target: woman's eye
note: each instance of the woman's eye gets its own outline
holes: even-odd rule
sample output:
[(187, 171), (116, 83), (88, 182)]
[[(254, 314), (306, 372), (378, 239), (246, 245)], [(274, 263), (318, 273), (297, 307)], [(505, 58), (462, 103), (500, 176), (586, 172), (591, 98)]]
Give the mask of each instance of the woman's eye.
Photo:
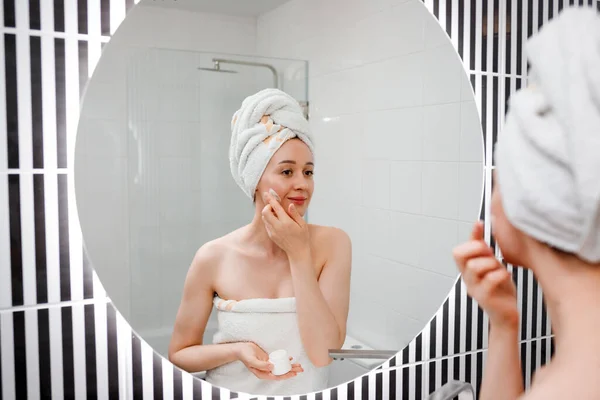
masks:
[(293, 172), (290, 170), (285, 170), (281, 172), (285, 175), (289, 175)]
[(310, 176), (314, 175), (314, 171), (306, 171), (306, 173), (305, 171), (306, 175)]

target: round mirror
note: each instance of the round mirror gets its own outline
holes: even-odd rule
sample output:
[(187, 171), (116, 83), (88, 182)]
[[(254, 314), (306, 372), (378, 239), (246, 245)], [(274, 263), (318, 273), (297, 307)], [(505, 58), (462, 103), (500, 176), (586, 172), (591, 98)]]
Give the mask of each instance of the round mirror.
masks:
[[(164, 2), (144, 0), (132, 10), (106, 46), (85, 92), (78, 130), (75, 157), (75, 185), (77, 204), (86, 250), (109, 297), (137, 333), (159, 353), (196, 377), (235, 391), (266, 395), (297, 394), (322, 390), (353, 379), (380, 365), (407, 345), (439, 309), (458, 276), (450, 250), (467, 237), (473, 222), (479, 218), (483, 187), (483, 143), (480, 122), (471, 87), (459, 57), (443, 29), (420, 1), (412, 0), (346, 14), (332, 25), (319, 20), (321, 13), (285, 0), (256, 1), (240, 4), (215, 0)], [(271, 87), (286, 93), (297, 122), (306, 117), (310, 140), (286, 140), (265, 163), (265, 171), (274, 174), (276, 163), (292, 159), (279, 173), (295, 183), (278, 191), (284, 216), (276, 217), (287, 225), (280, 237), (302, 237), (312, 257), (299, 257), (273, 237), (253, 236), (250, 227), (265, 226), (260, 219), (263, 197), (253, 202), (236, 183), (231, 173), (229, 152), (232, 135), (232, 118), (247, 97)], [(266, 353), (277, 371), (256, 372), (248, 360), (263, 360)], [(292, 371), (273, 381), (273, 373), (286, 370), (286, 358), (276, 359), (278, 349), (292, 357)], [(266, 183), (262, 175), (258, 188), (277, 184), (275, 179)], [(307, 193), (306, 200), (294, 199), (290, 193)], [(263, 115), (277, 126), (277, 113)], [(295, 204), (298, 215), (290, 216), (289, 204)], [(259, 118), (246, 128), (268, 123)], [(251, 346), (228, 346), (233, 343), (255, 343)], [(296, 126), (282, 127), (296, 133)]]

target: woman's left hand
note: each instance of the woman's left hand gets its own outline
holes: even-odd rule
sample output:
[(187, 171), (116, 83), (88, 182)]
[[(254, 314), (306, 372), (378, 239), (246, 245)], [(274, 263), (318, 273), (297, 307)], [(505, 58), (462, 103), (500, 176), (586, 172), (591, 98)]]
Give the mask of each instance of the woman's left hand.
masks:
[(309, 250), (310, 239), (308, 225), (298, 212), (294, 204), (290, 204), (287, 212), (281, 205), (271, 194), (265, 192), (263, 195), (266, 205), (262, 211), (262, 218), (270, 238), (290, 257), (293, 257)]

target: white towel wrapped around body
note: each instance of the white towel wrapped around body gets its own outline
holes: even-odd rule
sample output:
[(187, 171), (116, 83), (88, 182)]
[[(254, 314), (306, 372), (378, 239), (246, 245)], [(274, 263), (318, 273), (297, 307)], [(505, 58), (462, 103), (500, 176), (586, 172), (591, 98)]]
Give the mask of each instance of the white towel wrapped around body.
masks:
[(496, 148), (497, 173), (502, 201), (507, 218), (514, 226), (534, 238), (561, 250), (575, 254), (582, 259), (594, 263), (600, 262), (600, 18), (593, 9), (576, 8), (565, 11), (527, 42), (526, 51), (531, 65), (530, 86), (512, 96), (505, 126)]
[(328, 385), (329, 367), (316, 368), (309, 360), (302, 345), (297, 319), (295, 298), (261, 299), (252, 299), (237, 301), (220, 299), (217, 295), (214, 299), (218, 320), (218, 330), (213, 339), (214, 344), (237, 342), (254, 342), (268, 353), (284, 348), (293, 359), (292, 363), (300, 363), (305, 371), (294, 377), (284, 380), (261, 380), (249, 371), (240, 360), (207, 371), (206, 381), (214, 385), (226, 388), (233, 391), (259, 395), (292, 395), (324, 390)]
[(266, 89), (244, 99), (241, 107), (234, 115), (231, 122), (231, 139), (229, 153), (231, 172), (235, 181), (249, 197), (253, 199), (259, 181), (268, 163), (275, 152), (289, 139), (298, 138), (305, 142), (314, 155), (312, 136), (309, 129), (309, 125), (297, 100), (281, 90), (275, 89)]

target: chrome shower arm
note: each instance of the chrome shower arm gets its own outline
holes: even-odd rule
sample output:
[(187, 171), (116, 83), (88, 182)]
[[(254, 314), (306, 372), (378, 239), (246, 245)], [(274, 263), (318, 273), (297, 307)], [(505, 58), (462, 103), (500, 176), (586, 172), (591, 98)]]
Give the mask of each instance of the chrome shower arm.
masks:
[(213, 62), (221, 64), (232, 64), (241, 65), (252, 66), (268, 68), (272, 72), (274, 81), (275, 88), (279, 88), (277, 71), (272, 65), (264, 63), (253, 62), (247, 61), (241, 61), (225, 59), (221, 59), (215, 58)]

